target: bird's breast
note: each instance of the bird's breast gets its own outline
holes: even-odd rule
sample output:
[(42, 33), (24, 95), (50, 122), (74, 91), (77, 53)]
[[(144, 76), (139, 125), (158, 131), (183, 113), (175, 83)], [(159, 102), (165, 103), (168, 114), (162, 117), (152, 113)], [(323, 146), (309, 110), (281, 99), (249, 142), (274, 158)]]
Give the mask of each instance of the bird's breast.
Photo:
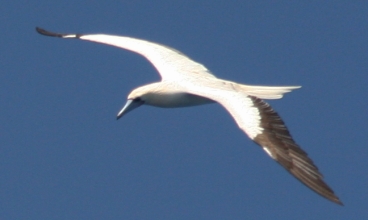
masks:
[(207, 98), (187, 93), (179, 92), (175, 92), (177, 93), (156, 93), (150, 94), (145, 97), (145, 104), (158, 107), (165, 108), (170, 108), (187, 107), (206, 104), (214, 103), (214, 101)]

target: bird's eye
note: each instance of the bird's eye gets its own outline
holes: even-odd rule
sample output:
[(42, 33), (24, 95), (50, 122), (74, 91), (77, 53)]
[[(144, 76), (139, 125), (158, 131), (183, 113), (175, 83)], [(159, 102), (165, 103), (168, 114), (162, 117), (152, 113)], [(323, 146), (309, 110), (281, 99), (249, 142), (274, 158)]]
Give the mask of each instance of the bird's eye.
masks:
[(137, 102), (141, 102), (142, 101), (140, 97), (136, 98), (132, 101)]

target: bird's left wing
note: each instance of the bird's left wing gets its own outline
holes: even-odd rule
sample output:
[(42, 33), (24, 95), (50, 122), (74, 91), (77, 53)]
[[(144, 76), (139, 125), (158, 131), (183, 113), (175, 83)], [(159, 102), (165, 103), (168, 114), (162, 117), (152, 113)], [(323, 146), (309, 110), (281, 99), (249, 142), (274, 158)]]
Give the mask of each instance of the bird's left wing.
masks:
[(170, 47), (144, 40), (129, 37), (100, 34), (64, 34), (51, 32), (37, 27), (36, 31), (41, 34), (47, 36), (65, 38), (72, 38), (90, 41), (113, 46), (132, 51), (145, 57), (157, 69), (163, 80), (180, 80), (181, 77), (187, 78), (194, 77), (205, 77), (216, 78), (205, 66), (199, 63), (194, 61), (182, 53)]

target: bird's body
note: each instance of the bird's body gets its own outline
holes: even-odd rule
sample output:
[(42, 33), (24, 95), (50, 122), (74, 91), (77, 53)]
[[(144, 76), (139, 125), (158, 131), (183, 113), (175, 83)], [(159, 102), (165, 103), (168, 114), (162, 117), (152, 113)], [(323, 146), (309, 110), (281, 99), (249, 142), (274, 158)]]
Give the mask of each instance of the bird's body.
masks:
[(191, 94), (186, 92), (182, 89), (177, 87), (170, 82), (157, 82), (159, 83), (154, 83), (142, 86), (132, 91), (131, 97), (140, 97), (145, 100), (145, 104), (157, 107), (165, 108), (169, 108), (188, 107), (205, 104), (214, 103), (213, 101), (204, 97)]
[(301, 87), (299, 86), (258, 86), (246, 85), (217, 78), (203, 65), (192, 60), (180, 52), (167, 46), (143, 40), (127, 37), (102, 34), (64, 34), (54, 33), (37, 28), (38, 33), (48, 36), (67, 38), (75, 38), (109, 45), (132, 51), (141, 55), (150, 61), (161, 75), (162, 81), (142, 86), (135, 89), (129, 94), (127, 103), (118, 114), (118, 119), (130, 111), (144, 104), (164, 108), (186, 107), (214, 103), (219, 103), (230, 113), (240, 128), (255, 142), (262, 147), (264, 151), (304, 184), (322, 196), (338, 204), (342, 204), (332, 190), (323, 180), (322, 175), (307, 154), (295, 143), (281, 118), (263, 99), (277, 99), (282, 98), (283, 94)]

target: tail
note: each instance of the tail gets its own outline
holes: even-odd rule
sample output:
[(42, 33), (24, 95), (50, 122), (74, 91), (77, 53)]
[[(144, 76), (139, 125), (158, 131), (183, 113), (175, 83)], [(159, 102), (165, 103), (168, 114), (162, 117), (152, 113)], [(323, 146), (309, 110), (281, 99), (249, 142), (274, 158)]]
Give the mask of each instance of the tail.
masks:
[(236, 84), (236, 89), (247, 94), (248, 95), (257, 97), (263, 99), (278, 99), (282, 98), (284, 94), (292, 91), (293, 90), (301, 88), (301, 86), (255, 86), (239, 84)]

